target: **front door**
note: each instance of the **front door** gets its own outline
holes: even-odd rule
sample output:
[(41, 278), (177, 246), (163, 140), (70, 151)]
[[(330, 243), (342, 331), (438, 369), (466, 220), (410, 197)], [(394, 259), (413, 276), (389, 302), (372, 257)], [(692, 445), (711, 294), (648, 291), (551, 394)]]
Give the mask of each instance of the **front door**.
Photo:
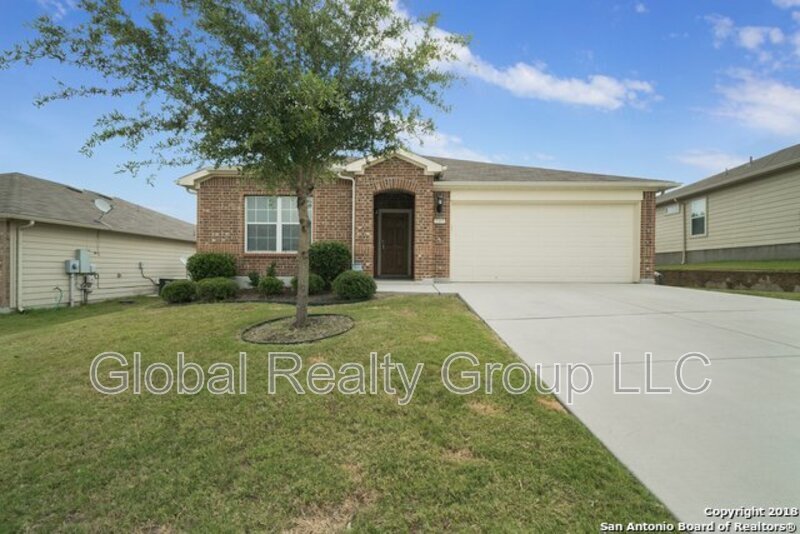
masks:
[(410, 230), (411, 212), (380, 211), (379, 240), (379, 276), (393, 276), (402, 277), (411, 275), (410, 255), (411, 245), (411, 235)]

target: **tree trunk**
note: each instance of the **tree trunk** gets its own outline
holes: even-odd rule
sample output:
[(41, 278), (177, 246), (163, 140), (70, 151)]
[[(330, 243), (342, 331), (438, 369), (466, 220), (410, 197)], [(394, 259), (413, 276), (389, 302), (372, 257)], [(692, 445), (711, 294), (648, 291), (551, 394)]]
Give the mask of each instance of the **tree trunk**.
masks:
[(296, 188), (297, 200), (297, 204), (300, 227), (299, 241), (297, 255), (297, 279), (296, 312), (294, 327), (301, 328), (306, 325), (308, 314), (309, 276), (310, 223), (308, 213), (308, 189), (304, 186), (300, 186)]

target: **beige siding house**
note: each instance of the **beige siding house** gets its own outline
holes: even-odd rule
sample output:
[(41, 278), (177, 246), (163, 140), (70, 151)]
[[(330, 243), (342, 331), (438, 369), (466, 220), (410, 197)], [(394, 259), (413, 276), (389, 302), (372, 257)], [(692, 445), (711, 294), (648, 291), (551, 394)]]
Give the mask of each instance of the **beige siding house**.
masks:
[(193, 225), (122, 200), (17, 173), (0, 174), (0, 311), (21, 310), (28, 308), (63, 306), (136, 295), (156, 294), (159, 279), (186, 278), (184, 261), (195, 252), (195, 233)]
[(789, 259), (800, 258), (800, 145), (796, 145), (719, 174), (657, 197), (656, 228), (656, 263), (661, 264), (694, 263), (709, 261), (740, 260)]

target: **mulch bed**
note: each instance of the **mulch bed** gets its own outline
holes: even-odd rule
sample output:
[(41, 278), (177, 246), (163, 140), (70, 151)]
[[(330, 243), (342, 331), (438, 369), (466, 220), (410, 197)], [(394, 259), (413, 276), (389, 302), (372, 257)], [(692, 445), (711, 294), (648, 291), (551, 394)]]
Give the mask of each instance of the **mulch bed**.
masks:
[(263, 344), (292, 344), (307, 343), (333, 337), (349, 331), (355, 324), (352, 318), (344, 315), (321, 314), (309, 316), (305, 327), (299, 329), (293, 328), (294, 317), (285, 317), (272, 320), (252, 326), (242, 333), (242, 339), (247, 342)]

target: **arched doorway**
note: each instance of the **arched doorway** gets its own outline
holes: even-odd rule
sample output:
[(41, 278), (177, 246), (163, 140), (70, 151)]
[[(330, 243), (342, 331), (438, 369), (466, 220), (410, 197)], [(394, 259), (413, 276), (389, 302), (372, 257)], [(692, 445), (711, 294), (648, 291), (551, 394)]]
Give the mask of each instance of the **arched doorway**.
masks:
[(413, 264), (414, 232), (414, 211), (415, 199), (414, 195), (403, 191), (385, 191), (374, 195), (374, 232), (375, 238), (374, 249), (375, 253), (374, 262), (376, 277), (389, 278), (413, 278), (414, 268)]

